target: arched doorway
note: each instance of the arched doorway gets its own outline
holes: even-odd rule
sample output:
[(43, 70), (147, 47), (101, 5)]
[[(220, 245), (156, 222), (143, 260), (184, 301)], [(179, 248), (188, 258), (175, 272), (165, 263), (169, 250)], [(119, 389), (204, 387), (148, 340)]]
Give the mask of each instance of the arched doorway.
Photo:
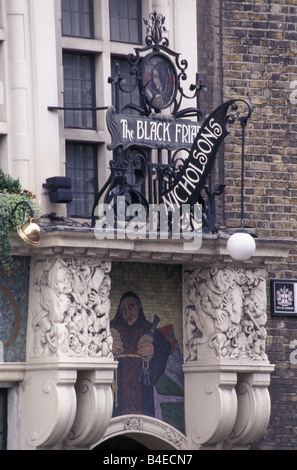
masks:
[(187, 447), (187, 437), (171, 425), (157, 419), (142, 415), (125, 415), (117, 418), (112, 418), (109, 426), (102, 439), (93, 446), (92, 450), (96, 451), (125, 450), (185, 450)]
[(91, 450), (100, 452), (121, 451), (125, 451), (129, 450), (136, 451), (159, 450), (176, 450), (176, 448), (163, 440), (154, 436), (148, 434), (138, 433), (129, 433), (115, 436), (105, 440)]
[(91, 450), (96, 451), (124, 451), (131, 450), (135, 451), (148, 450), (148, 448), (143, 444), (142, 444), (135, 439), (126, 435), (120, 435), (108, 439), (104, 441), (96, 447)]

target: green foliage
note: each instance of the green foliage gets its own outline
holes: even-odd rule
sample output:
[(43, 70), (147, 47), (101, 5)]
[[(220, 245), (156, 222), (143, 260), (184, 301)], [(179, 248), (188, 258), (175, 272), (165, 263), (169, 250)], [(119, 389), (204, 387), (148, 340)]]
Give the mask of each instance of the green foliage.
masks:
[(22, 189), (19, 179), (14, 179), (9, 175), (5, 173), (1, 168), (0, 170), (0, 191), (7, 191), (8, 193), (12, 193), (16, 192), (17, 193), (21, 193)]
[(0, 271), (8, 271), (13, 262), (12, 255), (12, 248), (10, 238), (10, 233), (16, 230), (17, 226), (22, 225), (30, 216), (30, 209), (26, 204), (22, 204), (14, 210), (16, 205), (21, 202), (28, 202), (33, 208), (35, 215), (38, 210), (38, 208), (34, 202), (35, 197), (31, 192), (22, 189), (19, 180), (15, 180), (11, 176), (6, 174), (0, 169)]

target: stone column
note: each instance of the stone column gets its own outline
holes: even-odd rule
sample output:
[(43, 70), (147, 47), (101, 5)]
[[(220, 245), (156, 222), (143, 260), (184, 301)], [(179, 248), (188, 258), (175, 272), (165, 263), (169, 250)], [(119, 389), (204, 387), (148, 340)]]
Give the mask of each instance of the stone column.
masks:
[(75, 258), (46, 257), (32, 259), (27, 337), (27, 359), (24, 380), (20, 391), (21, 411), (21, 449), (56, 448), (88, 448), (102, 437), (108, 426), (112, 413), (113, 400), (112, 393), (113, 373), (116, 366), (111, 352), (112, 342), (109, 324), (110, 263), (94, 258), (81, 257)]
[(265, 431), (270, 415), (270, 400), (268, 388), (273, 367), (269, 362), (265, 351), (266, 335), (266, 303), (265, 270), (256, 268), (228, 266), (222, 267), (215, 266), (202, 269), (189, 269), (184, 271), (184, 337), (185, 409), (186, 431), (190, 448), (198, 448), (212, 446), (240, 448), (247, 446), (259, 439)]
[(9, 115), (11, 135), (10, 141), (12, 160), (9, 164), (8, 170), (15, 177), (20, 177), (22, 185), (27, 189), (30, 185), (30, 160), (34, 154), (34, 146), (31, 135), (31, 130), (33, 125), (32, 74), (29, 12), (28, 0), (15, 0), (6, 2), (7, 22), (7, 38), (9, 58)]

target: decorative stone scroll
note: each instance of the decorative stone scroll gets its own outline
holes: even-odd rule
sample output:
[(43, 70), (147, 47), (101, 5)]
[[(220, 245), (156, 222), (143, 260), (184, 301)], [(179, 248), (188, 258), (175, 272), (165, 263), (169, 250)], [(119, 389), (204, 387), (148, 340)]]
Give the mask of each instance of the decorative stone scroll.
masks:
[(103, 358), (112, 357), (111, 349), (112, 345), (109, 323), (110, 302), (109, 297), (111, 283), (109, 274), (111, 267), (111, 263), (100, 260), (86, 258), (64, 259), (58, 257), (53, 259), (40, 259), (31, 264), (33, 272), (31, 276), (32, 282), (28, 330), (30, 339), (28, 343), (29, 356), (28, 360), (51, 357), (76, 358)]
[(185, 362), (214, 360), (221, 361), (230, 360), (267, 361), (265, 350), (266, 331), (265, 327), (266, 321), (266, 294), (264, 276), (262, 269), (251, 269), (236, 267), (212, 267), (208, 269), (197, 269), (193, 271), (186, 271), (184, 275), (184, 300)]

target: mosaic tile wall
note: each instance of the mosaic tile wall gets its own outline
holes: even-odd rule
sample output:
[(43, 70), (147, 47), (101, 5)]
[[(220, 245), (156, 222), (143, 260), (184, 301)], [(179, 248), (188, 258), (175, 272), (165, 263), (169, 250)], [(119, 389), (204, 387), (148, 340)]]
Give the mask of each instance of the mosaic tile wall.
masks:
[(144, 313), (147, 320), (152, 321), (155, 314), (161, 318), (158, 327), (173, 324), (175, 335), (182, 353), (182, 267), (173, 265), (130, 263), (113, 263), (111, 273), (111, 303), (110, 318), (112, 319), (116, 313), (121, 295), (127, 291), (133, 290), (141, 299)]
[(26, 359), (26, 335), (29, 288), (29, 270), (30, 260), (27, 258), (16, 258), (10, 273), (5, 275), (0, 273), (0, 362), (24, 362)]

